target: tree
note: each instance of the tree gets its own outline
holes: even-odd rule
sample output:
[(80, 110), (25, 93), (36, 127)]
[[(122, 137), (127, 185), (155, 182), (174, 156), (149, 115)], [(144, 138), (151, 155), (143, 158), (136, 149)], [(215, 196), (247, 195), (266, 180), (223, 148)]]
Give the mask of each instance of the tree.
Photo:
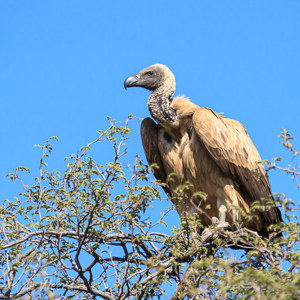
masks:
[[(271, 235), (269, 239), (263, 239), (257, 234), (238, 224), (234, 232), (212, 226), (213, 238), (207, 239), (198, 234), (201, 224), (195, 215), (186, 215), (168, 235), (163, 229), (166, 217), (173, 208), (170, 201), (170, 208), (160, 214), (148, 217), (152, 206), (167, 197), (161, 194), (161, 183), (151, 180), (150, 168), (137, 156), (132, 168), (123, 165), (121, 159), (126, 153), (126, 141), (130, 133), (128, 123), (134, 117), (130, 116), (123, 127), (111, 119), (109, 128), (99, 132), (98, 138), (67, 159), (66, 170), (62, 173), (48, 171), (46, 160), (52, 151), (52, 142), (57, 137), (52, 137), (41, 147), (40, 174), (33, 186), (27, 186), (21, 176), (22, 172), (30, 172), (26, 167), (17, 167), (14, 173), (8, 174), (12, 181), (19, 180), (24, 187), (18, 198), (3, 201), (0, 211), (1, 224), (0, 265), (0, 299), (7, 299), (53, 299), (161, 299), (172, 290), (172, 299), (182, 299), (186, 297), (197, 299), (299, 299), (300, 278), (299, 273), (299, 224), (293, 213), (294, 203), (280, 195), (275, 195), (285, 217), (285, 223), (272, 227), (283, 232), (282, 238)], [(112, 161), (107, 163), (98, 163), (89, 155), (91, 148), (110, 142), (113, 150)], [(291, 145), (292, 137), (285, 130), (281, 136), (283, 143), (296, 157), (300, 154)], [(251, 211), (268, 208), (268, 202), (254, 204)], [(179, 199), (189, 187), (188, 183), (176, 190)], [(282, 168), (296, 178), (299, 174), (294, 167)], [(269, 169), (282, 169), (276, 165), (279, 159), (268, 162)], [(237, 245), (245, 251), (228, 250)], [(244, 218), (250, 217), (244, 213)]]

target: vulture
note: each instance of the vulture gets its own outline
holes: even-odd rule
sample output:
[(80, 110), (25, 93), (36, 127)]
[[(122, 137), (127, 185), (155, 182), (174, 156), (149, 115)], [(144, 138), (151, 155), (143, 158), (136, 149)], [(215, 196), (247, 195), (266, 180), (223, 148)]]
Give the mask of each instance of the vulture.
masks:
[[(153, 119), (145, 118), (141, 125), (141, 137), (145, 155), (149, 165), (155, 164), (158, 168), (154, 169), (153, 173), (157, 180), (166, 183), (164, 189), (174, 203), (180, 217), (185, 213), (198, 213), (202, 223), (206, 227), (213, 223), (218, 224), (214, 220), (232, 225), (241, 218), (241, 211), (249, 212), (252, 202), (264, 199), (273, 199), (274, 203), (266, 210), (257, 212), (245, 226), (263, 236), (268, 236), (268, 226), (282, 221), (281, 213), (272, 197), (272, 191), (263, 165), (259, 164), (261, 158), (250, 138), (245, 128), (240, 122), (225, 117), (206, 107), (200, 107), (182, 96), (172, 98), (175, 91), (175, 77), (167, 66), (160, 64), (155, 64), (127, 78), (124, 82), (125, 89), (132, 87), (141, 87), (151, 91), (148, 101), (148, 109)], [(192, 187), (185, 194), (181, 201), (177, 201), (173, 194), (178, 186), (188, 182)], [(198, 192), (204, 192), (207, 198), (191, 196)], [(175, 180), (167, 180), (169, 175), (176, 173)]]

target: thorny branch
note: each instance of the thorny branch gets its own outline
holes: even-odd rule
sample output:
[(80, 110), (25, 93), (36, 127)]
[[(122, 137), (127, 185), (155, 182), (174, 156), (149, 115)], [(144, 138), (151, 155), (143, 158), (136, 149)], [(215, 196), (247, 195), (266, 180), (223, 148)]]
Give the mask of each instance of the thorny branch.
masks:
[[(121, 127), (109, 118), (110, 124), (108, 129), (100, 132), (98, 137), (69, 158), (66, 171), (62, 174), (45, 170), (46, 166), (45, 159), (51, 154), (52, 146), (49, 139), (44, 146), (40, 146), (42, 153), (36, 185), (29, 187), (22, 180), (19, 172), (27, 169), (23, 167), (15, 169), (15, 174), (9, 174), (10, 179), (21, 181), (24, 190), (20, 198), (13, 201), (4, 201), (0, 210), (1, 225), (0, 230), (0, 270), (0, 299), (16, 299), (35, 293), (42, 295), (55, 293), (55, 299), (64, 299), (68, 297), (102, 299), (146, 299), (160, 297), (166, 294), (162, 284), (173, 284), (175, 292), (171, 299), (181, 299), (187, 295), (199, 299), (226, 299), (226, 293), (222, 294), (235, 278), (241, 278), (241, 272), (252, 268), (266, 270), (265, 276), (270, 273), (275, 274), (282, 280), (291, 281), (292, 276), (298, 272), (299, 265), (295, 251), (299, 245), (299, 231), (296, 224), (281, 225), (281, 230), (289, 237), (276, 240), (264, 240), (255, 232), (249, 230), (238, 224), (235, 230), (228, 231), (217, 226), (205, 210), (199, 207), (181, 191), (172, 191), (174, 196), (178, 198), (185, 197), (197, 212), (204, 214), (212, 221), (209, 238), (198, 233), (202, 225), (191, 215), (183, 218), (181, 227), (173, 229), (172, 234), (164, 232), (164, 222), (174, 210), (168, 207), (160, 216), (153, 215), (151, 206), (154, 199), (156, 207), (163, 200), (157, 188), (161, 183), (149, 181), (149, 169), (137, 156), (132, 167), (127, 167), (123, 170), (124, 163), (119, 161), (128, 152), (125, 143), (130, 132), (128, 125), (130, 118)], [(107, 142), (113, 143), (113, 161), (101, 165), (88, 156), (92, 146), (100, 145)], [(238, 246), (247, 251), (246, 258), (230, 260), (226, 248)], [(300, 154), (290, 144), (291, 136), (283, 132), (284, 145), (296, 156)], [(299, 172), (291, 166), (287, 170), (276, 165), (276, 169), (286, 171), (297, 179)], [(249, 286), (257, 296), (259, 291), (262, 296), (261, 287), (249, 280)], [(285, 270), (285, 264), (289, 264), (289, 275)], [(239, 294), (246, 288), (243, 282)], [(121, 193), (116, 187), (122, 186)], [(225, 286), (216, 287), (224, 282)], [(274, 164), (268, 168), (275, 168)]]

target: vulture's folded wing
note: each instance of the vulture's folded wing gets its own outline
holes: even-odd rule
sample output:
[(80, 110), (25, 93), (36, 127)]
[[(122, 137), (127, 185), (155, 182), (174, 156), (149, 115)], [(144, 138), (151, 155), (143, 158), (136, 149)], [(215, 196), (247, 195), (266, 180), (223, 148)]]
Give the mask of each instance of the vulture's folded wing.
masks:
[[(167, 178), (158, 147), (158, 132), (159, 126), (150, 118), (145, 118), (142, 122), (140, 130), (141, 132), (141, 137), (145, 155), (149, 165), (155, 164), (158, 166), (154, 168), (153, 173), (156, 179), (161, 181), (161, 182), (165, 183)], [(169, 195), (170, 192), (167, 186), (163, 186), (164, 191)]]
[[(237, 183), (240, 190), (244, 196), (245, 201), (250, 205), (253, 201), (272, 197), (272, 193), (266, 173), (263, 166), (259, 163), (261, 159), (258, 152), (247, 133), (245, 127), (237, 121), (223, 117), (208, 108), (198, 108), (193, 115), (193, 126), (196, 134), (203, 145), (217, 164), (224, 175), (230, 177)], [(280, 210), (275, 206), (269, 210), (262, 213), (262, 216), (268, 224), (278, 223), (282, 220)]]

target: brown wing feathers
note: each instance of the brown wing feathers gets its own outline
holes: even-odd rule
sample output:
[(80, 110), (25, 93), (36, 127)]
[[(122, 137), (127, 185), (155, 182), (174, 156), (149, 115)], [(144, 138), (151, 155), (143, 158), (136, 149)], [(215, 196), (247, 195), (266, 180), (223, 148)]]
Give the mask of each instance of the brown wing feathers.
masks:
[[(159, 151), (158, 146), (158, 125), (150, 118), (145, 118), (142, 122), (140, 129), (143, 148), (144, 148), (145, 155), (149, 165), (155, 164), (158, 166), (153, 169), (153, 173), (156, 179), (161, 181), (161, 182), (165, 183), (167, 178)], [(169, 189), (165, 186), (163, 186), (164, 191), (169, 195)]]
[[(224, 174), (232, 178), (238, 183), (239, 187), (243, 194), (245, 200), (250, 206), (252, 202), (256, 200), (272, 198), (272, 194), (268, 179), (263, 166), (258, 164), (261, 160), (260, 156), (248, 135), (243, 125), (237, 121), (220, 116), (210, 109), (206, 108), (200, 108), (194, 113), (193, 120), (193, 126), (198, 137)], [(262, 216), (268, 224), (277, 223), (281, 221), (281, 217), (279, 208), (275, 207), (262, 213)]]

